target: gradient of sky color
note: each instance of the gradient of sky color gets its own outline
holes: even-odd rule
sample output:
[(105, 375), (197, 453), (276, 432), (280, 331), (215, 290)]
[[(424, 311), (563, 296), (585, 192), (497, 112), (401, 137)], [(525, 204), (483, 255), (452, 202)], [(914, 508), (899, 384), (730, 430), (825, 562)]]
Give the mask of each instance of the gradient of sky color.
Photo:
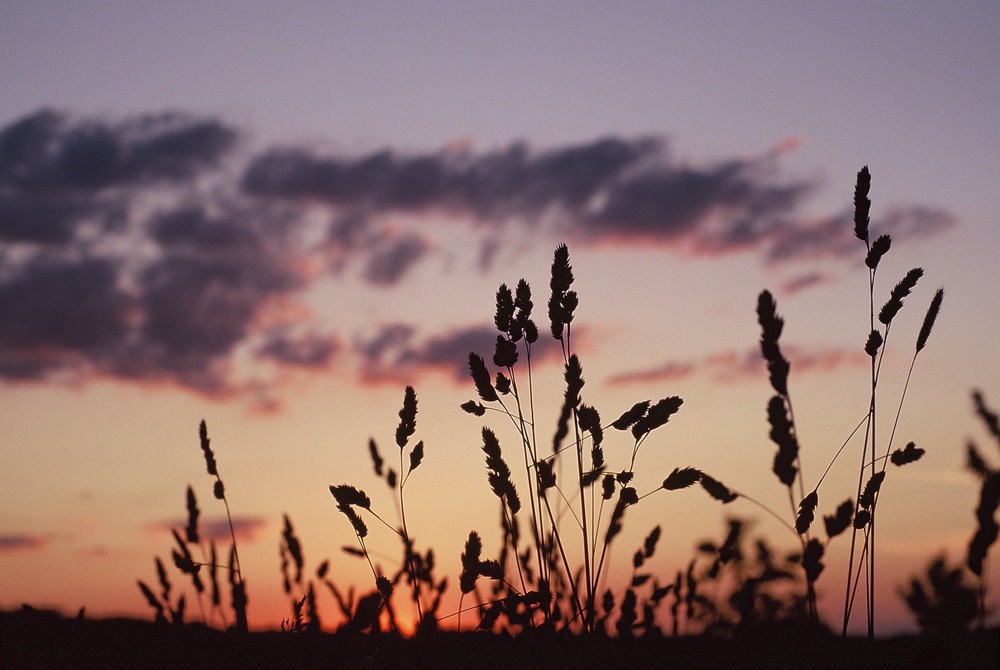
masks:
[[(911, 266), (926, 273), (893, 327), (884, 386), (891, 419), (924, 311), (936, 287), (946, 287), (942, 314), (914, 372), (896, 439), (926, 448), (923, 461), (890, 474), (880, 505), (880, 625), (884, 631), (913, 626), (894, 590), (941, 550), (959, 561), (975, 526), (976, 480), (964, 469), (966, 440), (1000, 463), (971, 407), (973, 387), (1000, 408), (998, 226), (1000, 10), (995, 2), (765, 3), (335, 3), (84, 3), (0, 2), (0, 425), (0, 608), (21, 604), (150, 617), (134, 580), (155, 581), (153, 556), (169, 557), (169, 524), (183, 524), (185, 486), (194, 485), (207, 520), (220, 519), (197, 446), (197, 422), (206, 418), (231, 502), (241, 524), (252, 626), (275, 626), (289, 611), (280, 589), (278, 541), (283, 511), (295, 522), (310, 567), (331, 557), (335, 580), (364, 582), (364, 565), (339, 551), (354, 540), (326, 487), (346, 481), (366, 489), (388, 511), (393, 500), (371, 473), (366, 444), (373, 436), (388, 453), (405, 384), (416, 387), (426, 459), (407, 488), (410, 530), (455, 582), (463, 540), (472, 528), (483, 532), (487, 553), (497, 546), (496, 513), (479, 450), (481, 421), (457, 409), (475, 393), (463, 370), (470, 346), (489, 358), (495, 287), (527, 278), (543, 323), (552, 249), (568, 242), (581, 302), (574, 325), (587, 383), (583, 396), (609, 420), (638, 400), (680, 394), (685, 406), (640, 453), (641, 488), (654, 488), (673, 467), (693, 465), (785, 512), (788, 503), (772, 472), (765, 408), (770, 393), (757, 345), (756, 294), (769, 287), (779, 301), (807, 482), (814, 480), (866, 409), (867, 274), (849, 221), (855, 174), (866, 163), (873, 173), (872, 233), (892, 233), (895, 243), (879, 269), (878, 301)], [(663, 525), (665, 541), (656, 566), (668, 577), (688, 563), (699, 540), (721, 535), (727, 513), (757, 518), (755, 529), (786, 549), (795, 545), (788, 532), (740, 500), (726, 508), (695, 491), (652, 497), (630, 515), (614, 556), (621, 569), (653, 524)], [(838, 618), (848, 542), (840, 537), (829, 549), (820, 605), (829, 622)], [(823, 486), (821, 514), (851, 494), (858, 456), (851, 450)], [(550, 359), (536, 370), (541, 413), (555, 423), (562, 371)], [(607, 446), (612, 467), (627, 456), (627, 441)], [(394, 567), (397, 545), (382, 536), (383, 564)]]

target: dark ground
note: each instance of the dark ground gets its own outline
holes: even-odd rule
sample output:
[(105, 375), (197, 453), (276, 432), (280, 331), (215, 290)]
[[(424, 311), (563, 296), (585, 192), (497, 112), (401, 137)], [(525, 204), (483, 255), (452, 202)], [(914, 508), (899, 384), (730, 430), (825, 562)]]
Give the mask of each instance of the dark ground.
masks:
[(517, 638), (481, 633), (439, 633), (411, 640), (388, 635), (287, 633), (270, 632), (241, 635), (220, 632), (195, 625), (179, 627), (125, 619), (83, 620), (67, 619), (51, 612), (27, 610), (0, 614), (0, 668), (386, 668), (537, 668), (547, 670), (562, 668), (802, 668), (1000, 668), (1000, 628), (934, 640), (917, 636), (881, 639), (870, 645), (863, 639), (843, 639), (824, 632), (770, 629), (727, 640), (695, 637), (619, 640), (591, 637), (523, 635)]

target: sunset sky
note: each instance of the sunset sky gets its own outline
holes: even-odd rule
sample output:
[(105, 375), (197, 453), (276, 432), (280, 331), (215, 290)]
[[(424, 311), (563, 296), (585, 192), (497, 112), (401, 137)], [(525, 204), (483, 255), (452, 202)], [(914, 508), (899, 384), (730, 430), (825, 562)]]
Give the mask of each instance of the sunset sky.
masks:
[[(545, 316), (553, 249), (567, 243), (581, 301), (572, 327), (586, 382), (582, 396), (610, 422), (637, 401), (678, 395), (685, 404), (639, 451), (637, 489), (653, 490), (674, 467), (693, 466), (789, 515), (787, 495), (773, 474), (766, 408), (771, 391), (758, 344), (757, 295), (766, 287), (778, 301), (806, 482), (811, 487), (867, 409), (869, 306), (864, 244), (853, 236), (852, 201), (857, 170), (872, 169), (872, 234), (894, 238), (876, 276), (876, 310), (910, 267), (925, 272), (893, 326), (881, 375), (880, 426), (891, 426), (924, 313), (936, 289), (946, 289), (941, 314), (914, 370), (892, 447), (913, 441), (927, 452), (921, 462), (889, 471), (879, 504), (878, 631), (915, 628), (896, 590), (941, 551), (959, 563), (975, 527), (978, 481), (965, 468), (965, 444), (972, 439), (995, 468), (1000, 454), (972, 410), (973, 388), (1000, 409), (1000, 131), (1000, 6), (995, 2), (634, 2), (344, 2), (0, 2), (0, 608), (32, 606), (151, 618), (135, 580), (156, 582), (155, 555), (169, 562), (173, 528), (185, 525), (185, 487), (195, 487), (207, 532), (226, 529), (198, 444), (198, 422), (205, 418), (238, 529), (252, 627), (277, 627), (290, 608), (281, 588), (278, 548), (283, 512), (294, 521), (310, 572), (327, 557), (335, 581), (370, 589), (368, 565), (340, 550), (356, 541), (327, 487), (346, 482), (367, 490), (385, 518), (395, 519), (390, 491), (373, 474), (366, 444), (373, 437), (389, 461), (405, 385), (416, 388), (425, 460), (407, 484), (407, 522), (419, 548), (435, 547), (439, 573), (453, 583), (443, 613), (457, 607), (460, 555), (469, 530), (481, 532), (487, 556), (500, 549), (496, 502), (487, 484), (480, 435), (483, 424), (495, 428), (511, 465), (521, 463), (515, 432), (495, 415), (476, 418), (458, 408), (476, 394), (466, 368), (470, 350), (492, 358), (495, 289), (523, 278), (531, 284), (543, 341), (533, 375), (543, 445), (555, 428), (564, 382)], [(752, 530), (786, 551), (797, 546), (792, 533), (742, 499), (725, 507), (695, 489), (653, 495), (630, 512), (613, 555), (613, 580), (631, 575), (630, 556), (657, 523), (664, 535), (652, 566), (667, 581), (688, 564), (699, 540), (722, 537), (728, 514), (756, 519)], [(829, 624), (841, 617), (849, 536), (829, 546), (819, 604)], [(855, 493), (861, 442), (851, 442), (819, 491), (821, 516)], [(399, 542), (374, 525), (369, 543), (385, 570), (395, 569)], [(626, 467), (632, 440), (610, 431), (605, 445), (611, 469)], [(989, 567), (992, 604), (999, 604), (1000, 560)], [(332, 621), (336, 605), (327, 597), (319, 604)]]

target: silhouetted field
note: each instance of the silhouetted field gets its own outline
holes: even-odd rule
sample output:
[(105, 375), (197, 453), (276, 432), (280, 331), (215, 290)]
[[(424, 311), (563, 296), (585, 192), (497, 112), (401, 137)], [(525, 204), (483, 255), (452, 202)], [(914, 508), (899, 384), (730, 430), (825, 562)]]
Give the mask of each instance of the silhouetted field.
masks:
[(456, 668), (469, 667), (511, 670), (518, 668), (784, 668), (995, 668), (1000, 661), (1000, 630), (994, 629), (938, 638), (909, 636), (879, 639), (872, 643), (860, 638), (843, 639), (822, 628), (774, 624), (723, 639), (701, 636), (666, 637), (657, 635), (628, 639), (589, 636), (522, 633), (516, 637), (482, 632), (435, 632), (410, 638), (389, 634), (290, 632), (263, 632), (244, 634), (220, 631), (199, 625), (156, 624), (130, 619), (76, 620), (45, 611), (27, 610), (0, 614), (0, 667), (13, 668)]
[[(232, 541), (228, 551), (203, 537), (198, 522), (201, 512), (193, 486), (186, 488), (187, 528), (173, 530), (172, 569), (155, 556), (156, 582), (137, 581), (155, 621), (70, 619), (30, 609), (2, 615), (0, 667), (145, 667), (554, 668), (696, 667), (701, 668), (994, 668), (1000, 666), (1000, 630), (984, 628), (991, 612), (983, 566), (1000, 530), (995, 518), (1000, 502), (1000, 474), (970, 441), (967, 466), (981, 482), (976, 528), (962, 566), (938, 557), (900, 593), (923, 631), (921, 636), (876, 638), (876, 510), (883, 482), (896, 469), (919, 461), (925, 452), (912, 441), (893, 449), (896, 423), (876, 422), (876, 406), (899, 416), (917, 355), (925, 348), (942, 303), (943, 289), (935, 291), (914, 344), (901, 398), (886, 404), (879, 382), (891, 324), (924, 272), (914, 267), (893, 288), (877, 313), (875, 273), (892, 240), (886, 235), (871, 239), (868, 228), (870, 174), (863, 168), (855, 189), (855, 236), (864, 244), (869, 283), (867, 306), (872, 329), (862, 347), (870, 359), (871, 383), (863, 402), (869, 408), (816, 481), (804, 481), (789, 383), (790, 364), (779, 343), (784, 323), (771, 292), (761, 291), (756, 310), (762, 355), (774, 393), (764, 411), (775, 451), (772, 470), (787, 494), (789, 509), (781, 513), (685, 462), (651, 478), (643, 472), (639, 449), (683, 407), (679, 396), (637, 402), (609, 423), (587, 402), (583, 366), (572, 346), (572, 325), (578, 300), (567, 247), (561, 244), (554, 252), (547, 308), (549, 331), (564, 365), (565, 392), (551, 441), (541, 431), (552, 422), (535, 414), (531, 353), (543, 353), (530, 285), (522, 278), (513, 290), (503, 283), (496, 292), (496, 347), (491, 359), (470, 351), (467, 362), (477, 396), (460, 406), (467, 414), (513, 427), (513, 435), (481, 427), (487, 482), (496, 500), (502, 534), (499, 547), (485, 548), (478, 529), (470, 529), (461, 557), (458, 608), (442, 607), (450, 580), (437, 574), (434, 550), (416, 544), (407, 520), (406, 486), (425, 458), (425, 443), (417, 437), (417, 393), (407, 385), (392, 448), (382, 452), (373, 437), (368, 445), (374, 479), (391, 490), (396, 521), (361, 488), (348, 482), (329, 485), (331, 497), (358, 542), (342, 549), (371, 569), (370, 584), (336, 585), (328, 558), (308, 567), (291, 519), (285, 514), (280, 546), (282, 584), (292, 612), (276, 632), (249, 632), (246, 611), (248, 600), (226, 490), (204, 420), (199, 427), (199, 441), (215, 499), (225, 506)], [(798, 546), (782, 552), (765, 537), (751, 537), (747, 520), (728, 514), (721, 538), (702, 540), (687, 565), (660, 575), (650, 569), (663, 530), (656, 524), (632, 555), (631, 566), (612, 565), (609, 549), (620, 536), (628, 511), (653, 495), (666, 499), (697, 484), (716, 505), (742, 500), (778, 520)], [(837, 636), (819, 619), (815, 591), (828, 545), (839, 536), (850, 545), (843, 618), (835, 623)], [(819, 494), (826, 474), (856, 436), (862, 440), (856, 491)], [(402, 549), (396, 569), (382, 565), (368, 549), (388, 537)], [(1000, 419), (975, 392), (975, 410), (1000, 447)], [(632, 444), (630, 460), (605, 462), (604, 438)], [(846, 636), (854, 607), (866, 614), (866, 639)], [(627, 586), (616, 594), (605, 579), (627, 577)], [(417, 634), (403, 637), (404, 621), (415, 621)], [(444, 457), (428, 444), (426, 459)], [(196, 601), (199, 623), (190, 620)], [(328, 618), (331, 597), (337, 613)]]

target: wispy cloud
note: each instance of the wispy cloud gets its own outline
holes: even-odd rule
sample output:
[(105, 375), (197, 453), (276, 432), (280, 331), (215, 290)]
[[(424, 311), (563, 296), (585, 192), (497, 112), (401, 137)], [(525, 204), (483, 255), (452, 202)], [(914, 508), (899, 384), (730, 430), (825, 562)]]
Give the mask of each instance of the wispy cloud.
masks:
[(786, 281), (781, 286), (780, 293), (783, 295), (793, 295), (801, 291), (826, 283), (831, 279), (829, 275), (820, 272), (810, 271), (805, 273), (797, 275)]
[[(798, 260), (812, 260), (824, 258), (858, 258), (858, 245), (853, 233), (853, 212), (845, 211), (822, 220), (806, 223), (784, 222), (770, 230), (770, 238), (765, 248), (765, 258), (768, 263), (774, 264)], [(872, 217), (871, 229), (879, 235), (886, 234), (897, 240), (927, 237), (943, 232), (956, 224), (956, 218), (944, 209), (916, 206), (891, 208), (885, 215)]]
[(397, 284), (414, 265), (430, 250), (430, 245), (421, 236), (414, 234), (404, 234), (376, 247), (368, 260), (364, 273), (364, 277), (373, 284), (384, 286), (391, 286)]
[[(203, 518), (199, 520), (199, 534), (202, 541), (213, 541), (221, 543), (228, 543), (232, 541), (228, 518), (224, 517), (217, 517)], [(258, 534), (266, 528), (268, 524), (266, 518), (255, 516), (241, 516), (237, 515), (232, 518), (233, 531), (239, 541), (250, 543), (256, 541)], [(155, 523), (147, 526), (147, 531), (160, 536), (166, 531), (168, 540), (170, 529), (175, 529), (183, 535), (183, 530), (187, 524), (186, 520), (178, 519), (172, 519)]]
[(447, 150), (421, 155), (403, 155), (390, 149), (355, 158), (325, 156), (306, 149), (271, 150), (253, 162), (245, 172), (244, 187), (250, 193), (297, 198), (312, 198), (341, 207), (369, 212), (447, 210), (469, 214), (484, 221), (509, 216), (537, 216), (556, 202), (579, 212), (599, 190), (613, 183), (623, 172), (662, 152), (662, 142), (653, 138), (629, 141), (612, 138), (586, 144), (533, 154), (527, 145), (520, 142), (502, 150), (477, 155), (468, 150)]
[[(711, 353), (697, 360), (681, 360), (667, 361), (656, 366), (628, 371), (608, 377), (605, 382), (610, 385), (618, 385), (669, 382), (698, 375), (719, 383), (733, 383), (748, 380), (767, 380), (767, 374), (765, 362), (757, 348), (742, 350), (725, 350)], [(839, 349), (804, 350), (789, 345), (782, 348), (794, 372), (829, 372), (840, 368), (864, 366), (869, 359), (861, 352), (851, 352)]]
[(288, 328), (280, 327), (267, 333), (263, 342), (256, 352), (258, 358), (275, 360), (285, 365), (309, 368), (324, 368), (338, 352), (342, 346), (337, 338), (309, 333), (298, 335), (290, 332)]
[[(656, 244), (678, 253), (720, 255), (752, 250), (770, 264), (857, 254), (847, 213), (807, 222), (797, 212), (821, 184), (784, 175), (781, 149), (699, 165), (674, 158), (664, 137), (608, 138), (540, 150), (523, 143), (478, 153), (467, 145), (420, 153), (385, 150), (358, 156), (331, 155), (311, 147), (269, 148), (247, 154), (240, 129), (217, 119), (170, 113), (119, 120), (83, 119), (43, 110), (0, 128), (0, 381), (77, 383), (100, 376), (140, 383), (172, 383), (212, 397), (258, 396), (293, 371), (325, 370), (340, 355), (358, 356), (367, 380), (436, 369), (462, 377), (467, 350), (491, 351), (493, 337), (474, 329), (431, 337), (384, 331), (353, 349), (303, 305), (302, 295), (323, 278), (351, 276), (381, 290), (396, 287), (437, 248), (432, 230), (459, 220), (481, 235), (480, 265), (486, 268), (501, 249), (507, 225), (581, 244)], [(916, 237), (936, 234), (955, 222), (948, 212), (911, 206), (894, 210), (877, 223), (880, 231)], [(820, 280), (802, 275), (790, 292)], [(258, 367), (278, 371), (255, 377)]]
[[(382, 326), (373, 334), (356, 342), (355, 349), (362, 361), (361, 376), (367, 383), (398, 382), (409, 383), (416, 377), (429, 371), (440, 372), (456, 382), (463, 383), (469, 381), (468, 360), (470, 351), (479, 354), (490, 364), (495, 350), (497, 335), (496, 329), (490, 326), (459, 328), (443, 333), (421, 337), (411, 325), (396, 323)], [(541, 337), (532, 347), (532, 364), (543, 364), (561, 357), (558, 343), (550, 337)], [(574, 336), (580, 341), (586, 339), (586, 329), (574, 330)]]
[(40, 535), (16, 534), (0, 534), (0, 554), (18, 551), (27, 551), (38, 550), (44, 547), (46, 541)]
[(686, 378), (694, 374), (698, 369), (698, 365), (692, 362), (668, 361), (658, 366), (619, 373), (607, 378), (606, 383), (613, 385), (618, 385), (667, 382)]

